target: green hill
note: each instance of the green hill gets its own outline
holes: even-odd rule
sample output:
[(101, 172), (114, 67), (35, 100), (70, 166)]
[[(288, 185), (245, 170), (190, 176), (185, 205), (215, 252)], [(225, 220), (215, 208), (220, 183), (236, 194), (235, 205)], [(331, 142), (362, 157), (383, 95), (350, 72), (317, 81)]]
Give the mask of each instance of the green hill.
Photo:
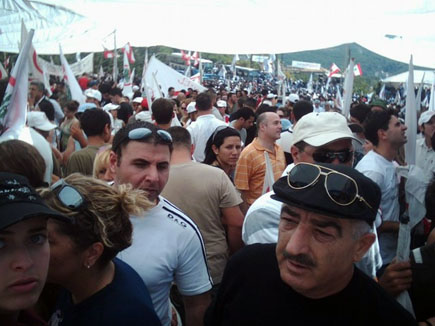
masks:
[[(291, 65), (292, 60), (320, 63), (322, 67), (327, 69), (334, 63), (339, 66), (342, 71), (348, 61), (349, 54), (350, 52), (350, 57), (355, 58), (355, 63), (360, 63), (364, 76), (369, 79), (380, 79), (403, 72), (408, 70), (408, 64), (402, 63), (385, 57), (375, 53), (355, 43), (351, 43), (347, 44), (344, 44), (334, 47), (323, 49), (282, 54), (282, 61), (287, 65)], [(415, 69), (427, 69), (429, 68), (419, 67), (415, 66)]]

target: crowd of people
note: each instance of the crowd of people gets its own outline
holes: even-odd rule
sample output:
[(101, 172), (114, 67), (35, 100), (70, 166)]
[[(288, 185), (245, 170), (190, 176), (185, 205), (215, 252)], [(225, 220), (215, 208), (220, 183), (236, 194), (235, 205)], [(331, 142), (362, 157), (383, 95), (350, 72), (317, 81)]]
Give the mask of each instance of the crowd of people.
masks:
[[(0, 142), (0, 325), (282, 325), (435, 325), (435, 310), (432, 300), (435, 292), (435, 111), (424, 111), (419, 115), (415, 166), (407, 166), (404, 151), (407, 128), (399, 117), (400, 109), (378, 98), (353, 102), (349, 117), (344, 117), (336, 102), (300, 87), (291, 90), (283, 102), (270, 81), (267, 87), (228, 89), (225, 85), (205, 91), (168, 89), (164, 97), (156, 99), (143, 98), (139, 85), (133, 86), (133, 93), (125, 96), (117, 84), (84, 75), (78, 80), (87, 102), (81, 104), (70, 99), (64, 83), (53, 84), (50, 97), (42, 82), (32, 81), (29, 88), (27, 122), (18, 139)], [(422, 195), (419, 217), (410, 216), (406, 179), (399, 176), (399, 169), (416, 172), (422, 179), (413, 191)], [(412, 231), (409, 258), (398, 260), (399, 234), (406, 217), (420, 219)], [(403, 306), (397, 299), (405, 294), (409, 296), (411, 304)]]

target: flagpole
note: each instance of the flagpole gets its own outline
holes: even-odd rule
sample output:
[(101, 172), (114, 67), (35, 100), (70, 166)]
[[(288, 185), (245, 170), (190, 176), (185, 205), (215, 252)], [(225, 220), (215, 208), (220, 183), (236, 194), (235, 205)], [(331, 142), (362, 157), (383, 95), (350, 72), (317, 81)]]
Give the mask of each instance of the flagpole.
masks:
[(201, 86), (203, 83), (203, 76), (202, 65), (201, 54), (202, 53), (198, 52), (199, 56), (199, 65), (200, 81), (199, 79)]
[(116, 84), (117, 81), (118, 70), (117, 67), (117, 55), (116, 38), (116, 28), (113, 33), (114, 35), (114, 47), (113, 70), (113, 79)]

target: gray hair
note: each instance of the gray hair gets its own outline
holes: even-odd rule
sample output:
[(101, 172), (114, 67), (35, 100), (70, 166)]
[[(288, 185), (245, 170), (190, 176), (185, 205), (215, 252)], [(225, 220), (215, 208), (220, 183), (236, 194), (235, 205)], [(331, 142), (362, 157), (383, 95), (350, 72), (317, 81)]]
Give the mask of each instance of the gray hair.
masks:
[(353, 220), (352, 223), (352, 237), (356, 240), (360, 239), (362, 236), (368, 233), (372, 233), (372, 228), (367, 222), (360, 220)]

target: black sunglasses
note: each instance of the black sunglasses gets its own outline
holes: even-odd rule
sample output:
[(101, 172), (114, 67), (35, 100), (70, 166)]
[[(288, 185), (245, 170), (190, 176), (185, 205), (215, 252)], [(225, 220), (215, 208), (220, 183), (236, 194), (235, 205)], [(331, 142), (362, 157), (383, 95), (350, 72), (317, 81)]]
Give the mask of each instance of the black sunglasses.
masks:
[(336, 152), (323, 150), (315, 151), (312, 156), (315, 162), (324, 163), (331, 163), (336, 159), (338, 159), (340, 163), (347, 163), (352, 160), (354, 155), (354, 151), (352, 151), (349, 149), (344, 149), (346, 150), (338, 151)]

